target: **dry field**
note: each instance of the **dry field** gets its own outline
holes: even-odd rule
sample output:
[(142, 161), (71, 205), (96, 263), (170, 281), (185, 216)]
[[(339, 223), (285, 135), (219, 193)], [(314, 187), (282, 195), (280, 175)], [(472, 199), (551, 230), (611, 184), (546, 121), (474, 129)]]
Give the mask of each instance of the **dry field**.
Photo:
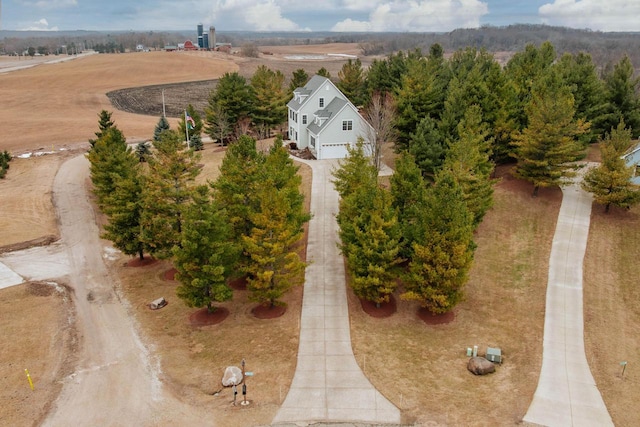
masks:
[[(402, 410), (405, 422), (445, 425), (518, 425), (534, 394), (541, 361), (543, 315), (548, 258), (560, 201), (560, 190), (545, 190), (536, 200), (530, 197), (531, 188), (514, 180), (502, 171), (503, 179), (496, 187), (495, 204), (475, 236), (478, 247), (465, 301), (456, 310), (456, 321), (447, 325), (427, 326), (415, 317), (416, 305), (400, 301), (398, 313), (387, 319), (373, 319), (364, 314), (357, 300), (350, 294), (352, 337), (357, 361), (376, 387)], [(188, 316), (194, 312), (175, 297), (176, 283), (162, 278), (171, 265), (161, 262), (138, 268), (124, 266), (126, 257), (112, 263), (122, 282), (122, 290), (149, 346), (161, 357), (164, 380), (185, 401), (205, 407), (220, 425), (252, 426), (269, 423), (287, 391), (294, 372), (301, 288), (287, 296), (288, 311), (281, 319), (257, 320), (251, 316), (245, 290), (236, 292), (233, 301), (224, 304), (231, 314), (221, 325), (196, 328), (189, 325)], [(4, 107), (0, 112), (0, 148), (20, 151), (82, 144), (76, 153), (86, 149), (86, 140), (94, 134), (99, 109), (113, 110), (106, 97), (106, 91), (127, 87), (198, 80), (243, 67), (280, 63), (292, 70), (301, 67), (299, 62), (284, 63), (274, 46), (273, 53), (255, 60), (237, 59), (233, 62), (207, 55), (154, 53), (96, 56), (53, 66), (42, 66), (0, 76)], [(640, 294), (635, 283), (639, 247), (640, 209), (605, 214), (595, 205), (585, 265), (585, 309), (587, 358), (616, 426), (640, 425), (640, 415), (634, 410), (640, 379), (633, 357), (639, 350), (640, 311), (637, 304)], [(46, 292), (39, 286), (23, 285), (0, 291), (0, 328), (8, 339), (0, 352), (0, 375), (2, 379), (0, 419), (16, 426), (38, 425), (58, 390), (56, 376), (64, 375), (64, 360), (72, 355), (72, 346), (57, 339), (72, 312), (64, 293)], [(6, 180), (0, 180), (0, 246), (58, 235), (50, 198), (51, 184), (56, 170), (69, 154), (59, 154), (13, 161)], [(248, 380), (249, 399), (255, 403), (246, 408), (230, 406), (231, 396), (227, 389), (215, 396), (224, 366), (238, 364), (243, 357), (256, 376)], [(465, 348), (473, 345), (501, 347), (506, 361), (491, 377), (475, 377), (466, 371)], [(114, 120), (129, 138), (145, 138), (152, 134), (157, 118), (114, 111)], [(199, 182), (214, 178), (225, 151), (209, 144), (202, 154), (203, 172)], [(169, 300), (169, 306), (153, 312), (144, 305), (161, 295)], [(291, 53), (318, 53), (319, 46), (294, 46)], [(36, 385), (34, 393), (28, 387), (23, 368), (29, 368)], [(623, 379), (620, 375), (622, 359), (630, 361)], [(327, 64), (304, 61), (305, 66), (316, 69)], [(339, 44), (333, 53), (351, 53)], [(308, 189), (308, 171), (301, 169)]]

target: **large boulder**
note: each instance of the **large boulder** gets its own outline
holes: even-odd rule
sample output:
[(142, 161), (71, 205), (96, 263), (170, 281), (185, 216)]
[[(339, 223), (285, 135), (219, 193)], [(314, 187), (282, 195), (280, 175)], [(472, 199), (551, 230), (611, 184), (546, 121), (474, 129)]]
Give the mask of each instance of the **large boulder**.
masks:
[(468, 361), (467, 369), (471, 372), (476, 375), (484, 375), (495, 372), (495, 365), (484, 357), (473, 357)]
[(235, 366), (228, 366), (225, 370), (222, 380), (222, 385), (226, 387), (241, 384), (243, 377), (241, 369)]

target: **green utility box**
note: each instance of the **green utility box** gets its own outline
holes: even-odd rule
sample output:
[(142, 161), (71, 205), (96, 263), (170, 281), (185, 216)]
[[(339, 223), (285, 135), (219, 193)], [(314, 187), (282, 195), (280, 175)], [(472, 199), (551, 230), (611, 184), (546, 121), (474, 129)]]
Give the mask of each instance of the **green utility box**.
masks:
[(490, 361), (496, 363), (502, 363), (501, 349), (500, 348), (496, 348), (488, 347), (486, 352), (486, 356), (485, 358)]

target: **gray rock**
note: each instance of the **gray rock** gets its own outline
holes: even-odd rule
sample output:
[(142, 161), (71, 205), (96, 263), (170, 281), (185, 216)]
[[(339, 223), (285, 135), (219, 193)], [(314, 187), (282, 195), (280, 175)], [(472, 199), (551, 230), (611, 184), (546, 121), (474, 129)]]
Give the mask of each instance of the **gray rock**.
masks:
[(241, 369), (235, 366), (228, 366), (225, 370), (222, 380), (222, 385), (226, 387), (237, 385), (241, 383), (243, 378)]
[(476, 375), (484, 375), (495, 372), (495, 365), (491, 362), (483, 357), (471, 357), (466, 368), (471, 372)]

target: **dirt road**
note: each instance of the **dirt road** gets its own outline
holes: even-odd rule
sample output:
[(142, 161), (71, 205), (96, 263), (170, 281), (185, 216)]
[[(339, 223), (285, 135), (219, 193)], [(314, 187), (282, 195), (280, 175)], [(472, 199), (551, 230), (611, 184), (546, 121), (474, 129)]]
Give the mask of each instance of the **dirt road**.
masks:
[(57, 173), (54, 183), (54, 199), (60, 224), (61, 240), (67, 248), (70, 267), (69, 281), (75, 292), (76, 320), (80, 342), (78, 365), (73, 373), (64, 379), (63, 389), (44, 425), (48, 426), (89, 425), (111, 426), (134, 425), (138, 426), (175, 425), (205, 426), (215, 424), (205, 414), (180, 402), (163, 387), (159, 362), (141, 340), (136, 331), (136, 326), (128, 313), (127, 303), (120, 298), (114, 285), (115, 278), (110, 276), (102, 257), (102, 244), (87, 195), (88, 162), (83, 154), (65, 162)]

